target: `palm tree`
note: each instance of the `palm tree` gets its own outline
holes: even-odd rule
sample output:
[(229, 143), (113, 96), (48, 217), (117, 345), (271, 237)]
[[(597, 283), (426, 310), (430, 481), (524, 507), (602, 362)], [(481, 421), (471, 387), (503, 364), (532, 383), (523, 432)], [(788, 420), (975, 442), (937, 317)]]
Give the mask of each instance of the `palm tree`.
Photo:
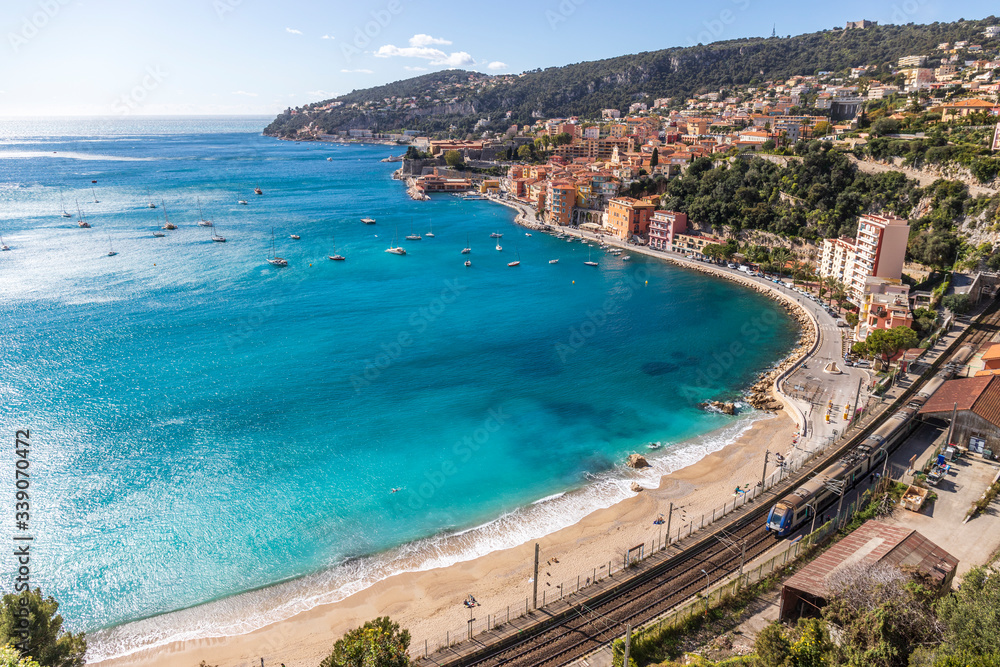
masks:
[(782, 247), (778, 247), (771, 252), (771, 258), (773, 263), (777, 265), (778, 269), (779, 275), (783, 275), (784, 266), (788, 262), (792, 255), (788, 249)]

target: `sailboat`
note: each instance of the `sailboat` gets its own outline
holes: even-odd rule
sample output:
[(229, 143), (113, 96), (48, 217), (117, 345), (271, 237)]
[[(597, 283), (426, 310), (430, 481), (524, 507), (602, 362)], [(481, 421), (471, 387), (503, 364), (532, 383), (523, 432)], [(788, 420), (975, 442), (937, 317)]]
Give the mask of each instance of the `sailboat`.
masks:
[(432, 222), (430, 222), (430, 231), (425, 234), (426, 237), (430, 238), (434, 238), (433, 227)]
[(3, 241), (2, 236), (0, 236), (0, 251), (9, 251), (10, 247)]
[(516, 260), (508, 263), (508, 267), (515, 267), (520, 265), (519, 253), (516, 248), (515, 252), (516, 256)]
[(65, 209), (64, 199), (63, 198), (62, 192), (60, 189), (60, 195), (61, 207), (62, 211), (61, 216), (64, 218), (72, 218), (71, 214)]
[(109, 244), (109, 252), (108, 250), (107, 256), (114, 256), (117, 254), (113, 249), (112, 240), (110, 234), (108, 234)]
[(467, 233), (467, 245), (461, 252), (461, 254), (470, 254), (471, 252), (471, 247), (469, 243), (469, 237)]
[(216, 226), (212, 225), (212, 231), (211, 240), (214, 242), (226, 242), (226, 238), (220, 235)]
[(598, 266), (598, 262), (591, 261), (590, 251), (588, 251), (588, 261), (585, 261), (584, 264), (590, 266)]
[(405, 237), (407, 241), (408, 240), (414, 241), (417, 240), (421, 240), (421, 236), (412, 232), (412, 222), (411, 224), (411, 230), (410, 234)]
[(92, 192), (94, 196), (94, 202), (92, 203), (100, 203), (98, 199), (97, 198), (96, 191), (92, 186)]
[(79, 216), (78, 223), (78, 227), (83, 228), (90, 228), (91, 226), (85, 219), (80, 208), (78, 200), (77, 199), (78, 215)]
[(287, 260), (284, 259), (275, 255), (274, 246), (274, 230), (272, 226), (272, 239), (271, 250), (270, 254), (267, 258), (268, 263), (275, 266), (284, 267), (288, 265)]
[(342, 261), (346, 259), (343, 255), (336, 253), (335, 238), (334, 236), (334, 245), (333, 243), (334, 250), (334, 254), (328, 256), (329, 259), (335, 261)]
[(154, 230), (152, 234), (153, 234), (153, 237), (159, 238), (167, 236), (161, 231)]
[(165, 203), (161, 201), (161, 205), (163, 209), (165, 221), (165, 225), (161, 229), (168, 230), (174, 230), (178, 227), (169, 221)]
[(152, 209), (156, 209), (156, 205), (152, 200), (147, 187), (146, 195), (147, 194), (148, 203), (147, 208)]
[(199, 215), (199, 219), (197, 223), (199, 226), (210, 227), (214, 226), (212, 222), (204, 218), (202, 211), (202, 208), (200, 202), (200, 197), (198, 200)]
[(471, 267), (471, 260), (466, 260), (464, 264), (465, 264), (466, 267)]
[(396, 246), (396, 241), (397, 235), (394, 235), (393, 243), (387, 248), (385, 252), (398, 255), (405, 255), (406, 253), (405, 249), (400, 246)]
[(264, 193), (263, 192), (259, 186), (258, 186), (254, 188), (254, 193), (257, 195), (261, 195)]
[(498, 251), (502, 251), (502, 247), (498, 241), (495, 247), (496, 250)]
[(503, 234), (502, 233), (494, 232), (495, 233), (491, 233), (490, 237), (493, 238), (502, 238)]

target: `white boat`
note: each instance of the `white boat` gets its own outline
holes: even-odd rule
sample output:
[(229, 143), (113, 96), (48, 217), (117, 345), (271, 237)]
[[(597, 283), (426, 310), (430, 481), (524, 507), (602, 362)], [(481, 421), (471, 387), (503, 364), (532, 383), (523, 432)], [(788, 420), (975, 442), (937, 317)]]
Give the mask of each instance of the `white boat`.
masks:
[(502, 233), (494, 232), (495, 233), (491, 233), (490, 238), (502, 238), (503, 234)]
[(9, 251), (10, 247), (3, 241), (2, 236), (0, 236), (0, 251)]
[(264, 193), (263, 192), (259, 186), (258, 186), (254, 188), (254, 193), (257, 195), (261, 195)]
[(552, 259), (554, 260), (549, 260), (549, 264), (556, 264), (560, 261), (557, 259)]
[(159, 238), (167, 236), (163, 233), (164, 232), (159, 231), (153, 231), (153, 237)]
[(515, 261), (514, 261), (507, 263), (508, 267), (515, 267), (520, 265), (519, 253), (516, 248), (515, 253), (516, 257)]
[(218, 234), (217, 227), (213, 226), (212, 229), (211, 240), (214, 242), (226, 242), (226, 238)]
[(391, 254), (400, 255), (404, 255), (407, 253), (403, 247), (396, 245), (396, 235), (394, 235), (393, 244), (388, 248), (384, 251)]
[(204, 218), (202, 211), (202, 208), (200, 204), (200, 197), (198, 200), (199, 215), (199, 219), (197, 223), (200, 226), (209, 227), (213, 226), (212, 222)]
[(498, 242), (495, 248), (498, 251), (502, 251), (502, 247)]
[(622, 261), (630, 261), (631, 257), (628, 255), (624, 255), (620, 257)]
[(177, 226), (170, 222), (168, 218), (167, 209), (166, 211), (165, 203), (161, 201), (161, 206), (164, 212), (165, 224), (161, 229), (168, 230), (176, 230)]
[(332, 161), (332, 157), (327, 157), (326, 160), (328, 161)]
[(245, 200), (238, 200), (238, 204), (243, 205), (247, 205), (248, 202)]
[(62, 211), (61, 216), (64, 218), (72, 218), (71, 214), (67, 211), (66, 212), (63, 196), (60, 189), (60, 195), (61, 207)]
[(155, 209), (156, 207), (155, 203), (153, 202), (149, 193), (148, 188), (147, 191), (147, 195), (148, 203), (147, 208), (151, 209)]
[(346, 257), (336, 252), (335, 237), (334, 238), (334, 245), (333, 243), (334, 251), (334, 255), (328, 255), (328, 259), (335, 261), (345, 261)]
[(413, 241), (420, 240), (421, 240), (422, 237), (420, 235), (411, 233), (404, 238), (407, 240)]
[(91, 226), (85, 219), (81, 209), (77, 200), (78, 214), (78, 227), (83, 228), (90, 228)]
[(426, 237), (430, 238), (434, 238), (433, 227), (432, 222), (428, 224), (430, 224), (430, 231), (425, 234)]
[(114, 256), (117, 254), (113, 249), (112, 240), (110, 234), (108, 235), (109, 243), (109, 251), (107, 252), (107, 256)]
[(471, 252), (471, 247), (469, 243), (469, 237), (467, 234), (467, 245), (461, 252), (461, 254), (470, 254)]
[(532, 234), (530, 233), (525, 233), (525, 236), (528, 237), (532, 237)]
[(367, 225), (372, 225), (376, 224), (376, 220), (374, 218), (366, 217), (361, 219), (361, 223), (362, 222)]
[(92, 203), (100, 203), (96, 195), (96, 190), (95, 190), (92, 185), (92, 192), (94, 195), (94, 202)]
[(268, 263), (275, 266), (284, 267), (288, 266), (287, 260), (284, 259), (275, 255), (274, 244), (274, 231), (272, 226), (272, 239), (271, 250), (270, 254), (267, 258)]
[(291, 239), (296, 240), (300, 240), (301, 237), (300, 236), (295, 234), (291, 234), (290, 237)]
[(584, 262), (585, 265), (592, 266), (598, 266), (598, 262), (591, 261), (589, 252), (588, 254), (588, 260)]

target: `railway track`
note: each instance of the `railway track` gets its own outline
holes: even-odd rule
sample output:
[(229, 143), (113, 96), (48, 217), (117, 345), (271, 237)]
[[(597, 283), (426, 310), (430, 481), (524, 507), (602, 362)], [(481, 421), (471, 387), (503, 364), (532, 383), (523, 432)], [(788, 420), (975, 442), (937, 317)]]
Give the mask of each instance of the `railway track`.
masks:
[[(626, 623), (636, 626), (649, 621), (689, 599), (704, 586), (706, 572), (713, 582), (736, 572), (742, 557), (712, 535), (708, 535), (667, 561), (627, 580), (600, 596), (575, 604), (571, 613), (558, 622), (543, 626), (525, 638), (500, 645), (484, 646), (479, 652), (465, 656), (442, 656), (440, 661), (431, 656), (418, 661), (424, 665), (436, 664), (451, 667), (471, 667), (563, 665), (600, 647), (624, 633)], [(725, 525), (729, 538), (746, 544), (745, 562), (750, 562), (774, 545), (775, 538), (765, 531), (763, 518), (770, 506), (770, 502), (761, 502), (756, 507)], [(924, 381), (916, 381), (879, 416), (840, 447), (824, 456), (807, 469), (778, 487), (779, 496), (790, 486), (800, 484), (841, 456), (875, 429), (884, 418), (909, 399)], [(1000, 331), (1000, 301), (994, 301), (932, 365), (925, 378), (930, 377), (960, 345), (984, 343)]]

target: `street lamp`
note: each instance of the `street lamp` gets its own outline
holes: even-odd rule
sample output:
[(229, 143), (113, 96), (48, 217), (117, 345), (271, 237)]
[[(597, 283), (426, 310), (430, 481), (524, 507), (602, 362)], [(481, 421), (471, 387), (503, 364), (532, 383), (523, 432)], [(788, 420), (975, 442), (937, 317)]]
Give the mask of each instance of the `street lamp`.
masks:
[(710, 584), (710, 578), (709, 574), (704, 570), (706, 569), (701, 569), (701, 573), (705, 574), (707, 580), (706, 583), (705, 597), (706, 605), (706, 614), (708, 607), (708, 591)]

